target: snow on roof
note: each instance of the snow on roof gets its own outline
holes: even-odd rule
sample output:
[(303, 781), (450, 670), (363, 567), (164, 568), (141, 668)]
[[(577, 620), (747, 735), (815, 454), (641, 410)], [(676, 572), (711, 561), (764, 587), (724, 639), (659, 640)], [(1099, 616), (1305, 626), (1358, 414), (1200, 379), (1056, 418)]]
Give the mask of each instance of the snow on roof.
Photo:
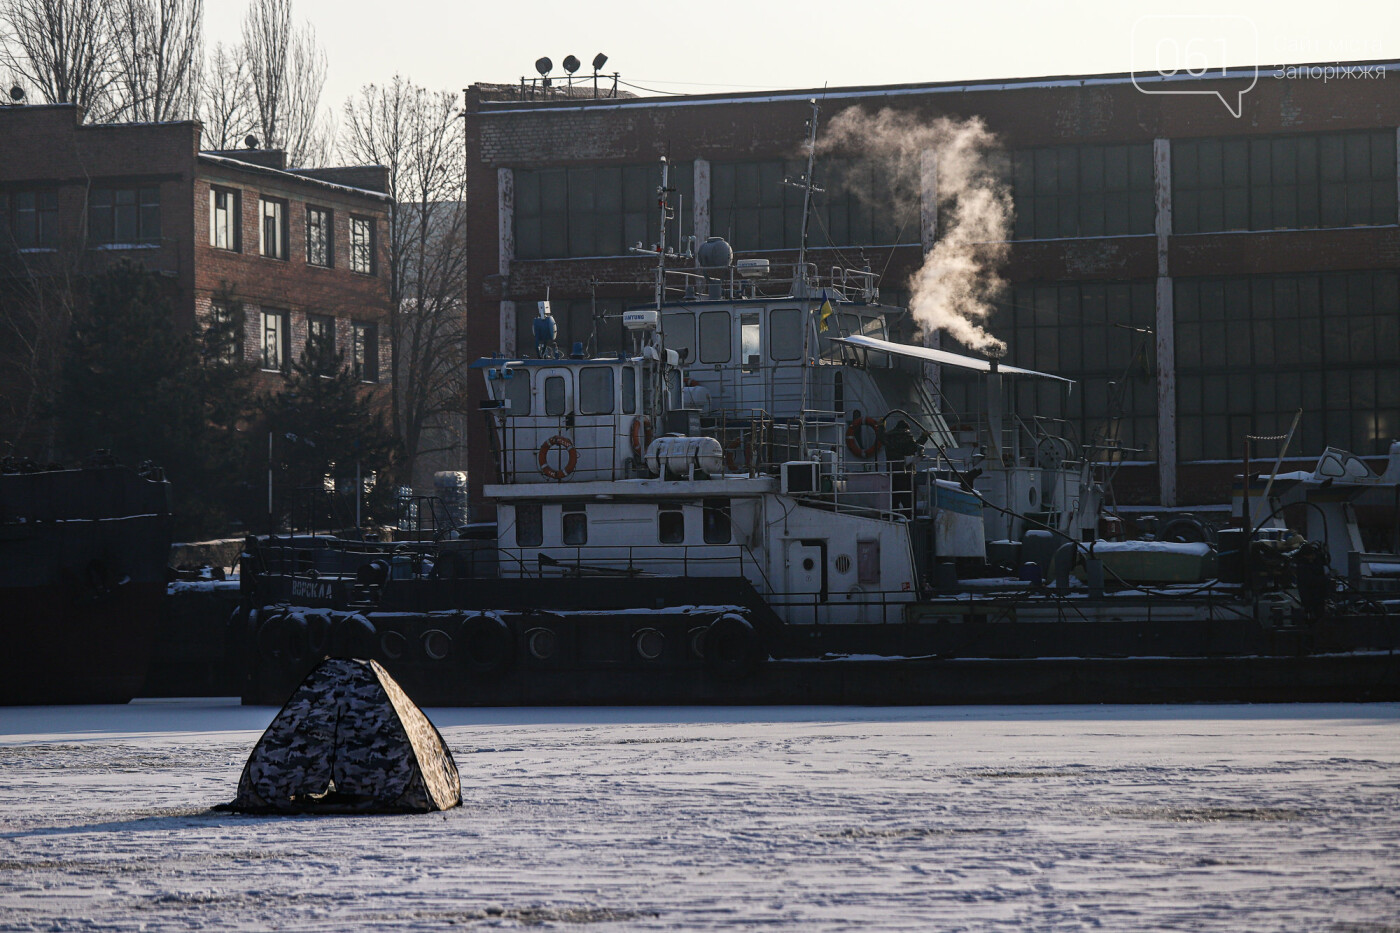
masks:
[(269, 167), (209, 153), (200, 152), (198, 158), (202, 161), (261, 174), (267, 174), (345, 193), (363, 196), (390, 203), (393, 197), (386, 193), (336, 183), (291, 171), (274, 169)]

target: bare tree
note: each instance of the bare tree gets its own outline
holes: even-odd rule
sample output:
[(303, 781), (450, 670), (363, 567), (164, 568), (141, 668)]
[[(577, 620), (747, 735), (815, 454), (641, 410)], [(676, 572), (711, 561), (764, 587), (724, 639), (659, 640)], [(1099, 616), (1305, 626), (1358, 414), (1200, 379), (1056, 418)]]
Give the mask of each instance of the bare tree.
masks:
[(395, 390), (393, 425), (403, 444), (407, 479), (421, 456), (435, 451), (424, 442), (444, 420), (461, 411), (465, 394), (466, 333), (465, 314), (466, 272), (464, 140), (455, 95), (447, 92), (431, 92), (397, 75), (387, 86), (367, 86), (344, 106), (341, 149), (349, 160), (388, 166), (393, 200), (389, 241), (392, 304), (395, 310), (390, 329)]
[(289, 162), (294, 165), (308, 164), (308, 160), (323, 155), (328, 145), (325, 135), (327, 126), (320, 107), (320, 97), (325, 82), (327, 63), (310, 23), (295, 29), (292, 24), (291, 0), (252, 0), (243, 22), (243, 50), (248, 60), (258, 127), (266, 146), (286, 149)]
[(89, 118), (99, 120), (108, 117), (107, 95), (112, 80), (113, 38), (104, 0), (0, 0), (0, 63), (43, 96), (48, 103), (72, 103), (82, 108)]
[(240, 46), (227, 47), (221, 42), (216, 44), (208, 59), (200, 95), (198, 113), (203, 124), (204, 136), (202, 146), (214, 149), (231, 149), (237, 147), (245, 137), (257, 129), (256, 117), (252, 103), (253, 93), (247, 58)]
[(199, 82), (203, 42), (203, 0), (112, 0), (109, 10), (115, 42), (112, 94), (116, 116), (123, 120), (153, 122), (193, 118)]
[(7, 440), (0, 452), (51, 461), (57, 454), (56, 408), (67, 342), (82, 291), (82, 280), (75, 257), (82, 253), (63, 249), (16, 255), (2, 268), (7, 282), (0, 304), (0, 436)]

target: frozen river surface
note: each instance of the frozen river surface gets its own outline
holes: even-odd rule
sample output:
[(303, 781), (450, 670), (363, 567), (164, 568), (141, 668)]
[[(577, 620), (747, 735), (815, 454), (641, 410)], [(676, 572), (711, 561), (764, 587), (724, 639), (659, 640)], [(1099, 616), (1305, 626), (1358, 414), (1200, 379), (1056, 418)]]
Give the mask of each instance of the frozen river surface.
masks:
[(343, 930), (485, 928), (728, 930), (735, 929), (1330, 931), (1337, 933), (1400, 933), (1400, 705), (850, 709), (430, 710), (462, 769), (464, 806), (444, 814), (380, 817), (257, 817), (210, 812), (209, 806), (232, 799), (242, 763), (276, 710), (184, 700), (117, 707), (0, 709), (0, 930)]

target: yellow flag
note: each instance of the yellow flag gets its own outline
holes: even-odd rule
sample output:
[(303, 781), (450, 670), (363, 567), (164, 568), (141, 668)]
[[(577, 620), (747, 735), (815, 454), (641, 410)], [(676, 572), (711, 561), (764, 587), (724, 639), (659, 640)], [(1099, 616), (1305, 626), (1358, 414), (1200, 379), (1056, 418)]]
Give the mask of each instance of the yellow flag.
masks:
[(828, 328), (828, 321), (833, 312), (833, 308), (828, 298), (823, 304), (819, 310), (819, 330), (825, 332)]

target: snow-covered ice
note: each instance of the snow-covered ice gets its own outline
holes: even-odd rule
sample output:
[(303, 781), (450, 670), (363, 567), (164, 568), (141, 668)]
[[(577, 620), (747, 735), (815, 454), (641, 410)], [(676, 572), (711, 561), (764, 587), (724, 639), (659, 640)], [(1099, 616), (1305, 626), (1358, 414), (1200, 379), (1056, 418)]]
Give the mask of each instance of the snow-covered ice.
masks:
[(430, 709), (462, 769), (464, 807), (446, 813), (380, 817), (258, 817), (210, 812), (209, 806), (232, 799), (242, 763), (276, 710), (202, 699), (101, 707), (0, 709), (0, 930), (336, 930), (534, 927), (582, 929), (1190, 930), (1400, 932), (1400, 705), (952, 708)]

